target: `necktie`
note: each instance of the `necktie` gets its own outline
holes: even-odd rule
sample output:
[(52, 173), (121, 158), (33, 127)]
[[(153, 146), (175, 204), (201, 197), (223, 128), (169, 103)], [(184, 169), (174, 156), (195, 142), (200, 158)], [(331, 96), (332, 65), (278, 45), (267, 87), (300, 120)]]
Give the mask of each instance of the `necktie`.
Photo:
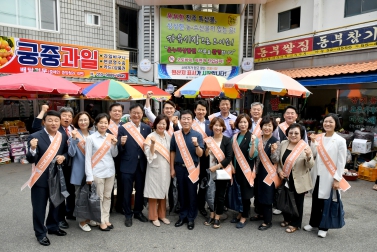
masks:
[(68, 128), (65, 128), (65, 131), (68, 137), (70, 136)]

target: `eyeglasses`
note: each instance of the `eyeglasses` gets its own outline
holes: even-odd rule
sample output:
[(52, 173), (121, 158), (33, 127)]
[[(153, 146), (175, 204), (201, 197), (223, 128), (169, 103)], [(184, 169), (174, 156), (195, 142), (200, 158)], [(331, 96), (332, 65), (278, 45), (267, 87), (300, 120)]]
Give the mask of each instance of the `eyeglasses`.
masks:
[(190, 121), (193, 119), (190, 117), (181, 117), (181, 120), (184, 121)]
[(298, 132), (290, 132), (287, 134), (292, 135), (300, 135), (300, 133)]

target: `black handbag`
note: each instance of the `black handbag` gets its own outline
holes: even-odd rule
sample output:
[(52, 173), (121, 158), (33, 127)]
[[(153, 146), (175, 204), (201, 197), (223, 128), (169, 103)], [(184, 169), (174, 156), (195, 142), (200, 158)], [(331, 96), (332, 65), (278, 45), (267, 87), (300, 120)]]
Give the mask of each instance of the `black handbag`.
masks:
[(337, 197), (337, 201), (333, 201), (333, 190), (331, 190), (330, 195), (330, 197), (324, 201), (324, 206), (322, 214), (322, 218), (319, 227), (323, 229), (337, 229), (341, 228), (345, 225), (343, 205), (341, 199), (340, 200), (340, 195), (338, 190), (336, 190)]
[(73, 215), (77, 218), (93, 220), (94, 221), (101, 223), (101, 210), (100, 197), (97, 195), (96, 190), (96, 186), (94, 182), (90, 185), (86, 184), (80, 187), (80, 191), (76, 200), (75, 210)]
[(50, 199), (54, 207), (58, 207), (70, 194), (68, 192), (66, 187), (65, 178), (60, 164), (56, 164), (56, 159), (54, 159), (49, 166), (49, 176), (48, 183), (49, 187)]
[(242, 198), (240, 185), (237, 183), (235, 175), (233, 175), (233, 184), (229, 187), (228, 194), (228, 208), (238, 212), (243, 212)]
[(286, 180), (285, 179), (280, 187), (279, 186), (278, 192), (277, 205), (277, 209), (281, 210), (282, 212), (290, 215), (294, 217), (298, 217), (299, 216), (296, 203), (295, 201), (294, 192), (289, 189), (285, 185)]

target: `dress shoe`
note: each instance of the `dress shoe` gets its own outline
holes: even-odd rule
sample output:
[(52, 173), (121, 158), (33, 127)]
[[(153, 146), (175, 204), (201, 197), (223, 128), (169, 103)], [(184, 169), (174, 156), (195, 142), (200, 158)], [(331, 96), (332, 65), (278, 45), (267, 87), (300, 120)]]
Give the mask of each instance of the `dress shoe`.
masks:
[(204, 209), (199, 209), (200, 214), (205, 217), (207, 216), (207, 211), (203, 208)]
[(135, 213), (134, 218), (140, 220), (142, 222), (148, 222), (148, 219), (141, 213), (137, 214), (136, 215)]
[(38, 239), (38, 241), (41, 245), (45, 246), (49, 246), (50, 244), (50, 242), (48, 238), (46, 237), (41, 238), (43, 239)]
[(111, 224), (106, 226), (110, 229), (114, 229), (114, 228), (113, 224)]
[(170, 221), (166, 218), (162, 218), (160, 219), (164, 224), (169, 225), (170, 223)]
[(187, 223), (187, 221), (185, 218), (184, 220), (180, 219), (175, 223), (175, 227), (179, 227), (183, 225), (185, 223)]
[(91, 231), (91, 229), (89, 225), (87, 224), (86, 224), (82, 226), (81, 225), (79, 222), (79, 226), (83, 231), (87, 232)]
[(110, 231), (111, 230), (107, 225), (107, 227), (103, 229), (103, 227), (102, 229), (100, 225), (99, 228), (101, 231)]
[(187, 227), (189, 230), (193, 230), (195, 226), (194, 221), (189, 221)]
[(237, 223), (241, 220), (235, 217), (229, 222), (233, 223)]
[(262, 223), (258, 228), (258, 230), (264, 231), (268, 229), (272, 226), (272, 223), (270, 223), (264, 226)]
[(240, 222), (239, 221), (236, 225), (236, 228), (241, 229), (239, 228), (243, 228), (246, 224), (246, 220), (244, 223)]
[(68, 229), (69, 228), (69, 224), (64, 220), (65, 221), (60, 221), (59, 224), (59, 228), (64, 229)]
[(156, 220), (152, 221), (152, 224), (157, 227), (161, 227), (159, 226), (161, 225), (159, 220)]
[(132, 225), (132, 218), (126, 218), (125, 222), (125, 226), (127, 227), (131, 227)]
[(50, 231), (49, 229), (48, 234), (53, 234), (59, 236), (64, 236), (68, 234), (64, 231), (60, 229), (54, 231)]
[(74, 220), (75, 222), (76, 218), (77, 217), (71, 216), (66, 216), (66, 219), (70, 220)]

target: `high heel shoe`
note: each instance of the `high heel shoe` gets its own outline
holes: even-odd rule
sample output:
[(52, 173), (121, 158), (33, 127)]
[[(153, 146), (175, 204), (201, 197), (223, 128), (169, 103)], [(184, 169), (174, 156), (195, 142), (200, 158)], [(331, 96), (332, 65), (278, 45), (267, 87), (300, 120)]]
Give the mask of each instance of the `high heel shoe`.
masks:
[(213, 224), (213, 228), (216, 229), (220, 228), (220, 221), (221, 220), (215, 219)]
[(214, 220), (214, 218), (208, 217), (208, 218), (204, 223), (204, 225), (209, 226), (212, 224), (213, 224)]

